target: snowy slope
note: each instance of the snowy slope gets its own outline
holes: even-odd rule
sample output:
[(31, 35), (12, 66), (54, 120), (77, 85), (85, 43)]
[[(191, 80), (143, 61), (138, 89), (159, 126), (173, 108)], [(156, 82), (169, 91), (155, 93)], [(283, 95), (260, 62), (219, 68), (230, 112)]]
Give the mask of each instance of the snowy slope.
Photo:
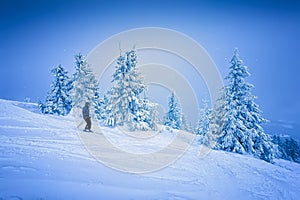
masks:
[[(3, 100), (0, 100), (0, 199), (141, 199), (299, 199), (300, 191), (300, 165), (289, 161), (277, 160), (274, 165), (248, 156), (216, 151), (212, 151), (204, 157), (199, 157), (199, 146), (195, 144), (175, 163), (159, 171), (140, 175), (120, 172), (107, 167), (96, 161), (87, 151), (81, 142), (72, 116), (63, 117), (39, 115), (35, 105)], [(155, 150), (154, 145), (161, 146), (173, 136), (169, 133), (163, 132), (159, 140), (154, 140), (151, 145), (145, 146), (137, 142), (133, 145), (119, 144), (128, 151), (135, 151), (144, 146), (145, 153)], [(108, 134), (115, 135), (116, 144), (120, 135), (113, 129), (106, 129)]]

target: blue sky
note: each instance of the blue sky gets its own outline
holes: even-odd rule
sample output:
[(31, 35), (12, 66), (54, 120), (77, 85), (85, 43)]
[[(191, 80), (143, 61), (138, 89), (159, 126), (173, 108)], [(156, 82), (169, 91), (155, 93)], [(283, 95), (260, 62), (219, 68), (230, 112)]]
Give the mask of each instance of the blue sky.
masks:
[(299, 84), (300, 61), (299, 57), (300, 47), (299, 37), (300, 33), (300, 6), (299, 1), (284, 0), (241, 1), (235, 0), (223, 1), (219, 0), (207, 1), (178, 1), (174, 0), (150, 1), (60, 1), (56, 0), (48, 1), (25, 1), (7, 0), (0, 2), (0, 45), (1, 61), (0, 98), (16, 100), (23, 100), (26, 96), (37, 102), (37, 98), (44, 99), (53, 78), (50, 74), (51, 68), (59, 64), (64, 65), (70, 73), (74, 73), (73, 55), (79, 52), (86, 54), (99, 43), (112, 35), (128, 29), (153, 26), (173, 29), (192, 37), (206, 49), (213, 59), (224, 77), (228, 71), (229, 61), (235, 47), (239, 48), (240, 54), (252, 75), (248, 80), (255, 85), (254, 94), (259, 97), (257, 101), (267, 118), (279, 120), (297, 121), (300, 117)]

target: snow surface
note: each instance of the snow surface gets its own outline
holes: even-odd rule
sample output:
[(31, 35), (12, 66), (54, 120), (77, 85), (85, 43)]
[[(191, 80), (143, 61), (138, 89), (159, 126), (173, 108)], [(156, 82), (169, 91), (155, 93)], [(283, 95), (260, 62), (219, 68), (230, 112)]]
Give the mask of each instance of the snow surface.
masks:
[[(114, 199), (256, 199), (299, 199), (300, 191), (300, 165), (292, 162), (281, 160), (275, 160), (275, 165), (249, 156), (217, 151), (211, 151), (205, 156), (199, 156), (200, 146), (195, 142), (182, 157), (174, 163), (163, 169), (152, 173), (140, 174), (127, 173), (114, 170), (96, 161), (88, 152), (79, 138), (79, 134), (88, 134), (77, 131), (75, 121), (72, 116), (61, 117), (57, 116), (42, 115), (37, 112), (37, 106), (34, 104), (0, 100), (0, 199)], [(151, 152), (156, 149), (155, 145), (161, 147), (172, 139), (172, 133), (163, 130), (159, 136), (159, 140), (152, 140), (149, 145), (142, 145), (135, 141), (132, 146), (125, 143), (119, 144), (121, 148), (134, 152), (143, 147), (145, 152)], [(117, 129), (105, 128), (107, 134), (116, 137), (110, 137), (118, 143), (120, 135)], [(127, 163), (126, 158), (120, 157), (121, 161)]]

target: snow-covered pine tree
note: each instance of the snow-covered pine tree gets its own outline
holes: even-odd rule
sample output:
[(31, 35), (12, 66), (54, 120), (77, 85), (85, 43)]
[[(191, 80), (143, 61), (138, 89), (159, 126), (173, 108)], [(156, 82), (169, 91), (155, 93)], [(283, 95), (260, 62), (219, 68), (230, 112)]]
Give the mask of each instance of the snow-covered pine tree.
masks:
[(183, 115), (179, 104), (174, 92), (173, 91), (170, 97), (169, 96), (168, 107), (168, 113), (167, 111), (165, 118), (164, 116), (164, 121), (163, 123), (164, 125), (172, 128), (175, 129), (181, 130), (183, 127)]
[(277, 149), (276, 158), (281, 159), (289, 160), (288, 157), (288, 156), (285, 151), (285, 148), (284, 141), (285, 140), (281, 139), (281, 137), (277, 135), (273, 135), (272, 137), (272, 141), (276, 146), (277, 144)]
[(278, 144), (278, 149), (279, 153), (277, 154), (277, 158), (288, 160), (289, 160), (300, 163), (300, 145), (292, 138), (284, 136), (284, 137), (273, 135), (272, 138), (273, 144), (274, 142), (277, 146)]
[(90, 113), (94, 113), (94, 107), (99, 104), (98, 103), (99, 98), (98, 91), (98, 83), (94, 74), (90, 67), (85, 58), (82, 54), (79, 53), (78, 55), (75, 55), (75, 65), (76, 71), (73, 76), (73, 81), (72, 98), (73, 102), (72, 104), (74, 108), (78, 108), (81, 109), (85, 104), (85, 102), (90, 102), (92, 106), (91, 108), (92, 112)]
[(105, 106), (107, 102), (107, 98), (105, 94), (103, 98), (100, 98), (98, 91), (95, 95), (94, 104), (95, 102), (95, 111), (96, 119), (101, 120), (99, 121), (103, 121), (105, 118)]
[(131, 131), (138, 130), (156, 130), (157, 128), (156, 122), (157, 120), (157, 115), (155, 107), (156, 107), (156, 104), (152, 103), (150, 100), (146, 99), (141, 99), (136, 106), (132, 113), (130, 113), (132, 122), (128, 124)]
[(51, 89), (48, 93), (45, 104), (39, 102), (39, 107), (41, 112), (45, 114), (49, 114), (66, 115), (69, 113), (72, 107), (72, 100), (70, 95), (71, 87), (71, 81), (62, 65), (58, 66), (51, 70), (51, 71), (55, 78), (51, 85)]
[(40, 100), (38, 100), (38, 110), (42, 113), (46, 112), (45, 111), (45, 104)]
[(210, 126), (212, 119), (212, 109), (209, 105), (209, 103), (207, 100), (203, 100), (203, 107), (204, 108), (200, 109), (200, 115), (198, 123), (196, 128), (195, 133), (201, 136), (201, 143), (208, 145), (209, 143), (210, 138), (209, 133)]
[(189, 132), (193, 132), (193, 130), (191, 126), (190, 127), (190, 122), (189, 124), (186, 117), (182, 112), (182, 123), (181, 130), (183, 130)]
[[(137, 87), (132, 88), (129, 83), (132, 79), (130, 72), (132, 66), (128, 64), (127, 60), (127, 56), (120, 55), (117, 60), (117, 64), (115, 68), (115, 72), (114, 72), (112, 81), (114, 84), (112, 88), (108, 92), (106, 96), (108, 100), (106, 106), (106, 124), (109, 126), (123, 126), (125, 123), (130, 121), (129, 116), (131, 111), (130, 107), (131, 107), (135, 104), (132, 102), (136, 101), (135, 94), (140, 93), (138, 89), (136, 92)], [(144, 88), (144, 85), (137, 83), (135, 86), (139, 85), (138, 88)], [(141, 84), (141, 80), (136, 80), (137, 82), (140, 81)]]
[(120, 55), (117, 61), (116, 67), (112, 82), (114, 83), (113, 87), (109, 90), (106, 96), (107, 100), (105, 104), (105, 123), (109, 126), (123, 126), (124, 124), (128, 125), (129, 129), (132, 131), (139, 130), (143, 130), (156, 129), (155, 119), (154, 114), (154, 104), (148, 100), (141, 97), (142, 92), (144, 91), (146, 87), (143, 81), (141, 74), (136, 66), (137, 60), (136, 52), (133, 50), (125, 53), (125, 55)]
[(271, 162), (274, 156), (275, 147), (268, 135), (266, 135), (261, 125), (266, 121), (262, 116), (257, 104), (254, 101), (256, 97), (252, 95), (251, 90), (253, 86), (245, 81), (244, 79), (250, 75), (246, 66), (245, 66), (240, 58), (236, 49), (233, 57), (231, 60), (230, 72), (226, 78), (228, 81), (228, 85), (224, 87), (222, 95), (214, 112), (212, 131), (217, 138), (215, 149), (219, 149), (232, 152), (243, 153), (249, 153), (266, 161)]
[(300, 147), (298, 143), (292, 138), (286, 138), (284, 144), (284, 149), (289, 159), (295, 162), (296, 162), (300, 163)]

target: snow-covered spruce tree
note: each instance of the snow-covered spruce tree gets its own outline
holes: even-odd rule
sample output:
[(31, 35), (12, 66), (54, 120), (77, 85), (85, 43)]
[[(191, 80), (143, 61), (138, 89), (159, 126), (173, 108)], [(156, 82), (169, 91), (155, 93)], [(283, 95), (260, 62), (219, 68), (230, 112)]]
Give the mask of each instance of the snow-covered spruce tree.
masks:
[(265, 133), (261, 125), (266, 121), (261, 115), (261, 112), (257, 105), (254, 101), (256, 97), (252, 95), (251, 90), (253, 86), (245, 81), (244, 79), (250, 75), (246, 66), (245, 66), (240, 58), (236, 49), (230, 63), (231, 63), (229, 74), (226, 78), (228, 81), (228, 85), (223, 88), (222, 95), (214, 111), (213, 126), (212, 133), (215, 134), (217, 143), (214, 149), (218, 149), (232, 152), (243, 153), (248, 153), (266, 161), (271, 162), (274, 157), (275, 151), (275, 145), (271, 142), (271, 138), (267, 135)]
[(279, 153), (277, 154), (277, 158), (288, 160), (289, 160), (300, 163), (300, 146), (293, 138), (287, 137), (282, 137), (274, 135), (273, 137), (272, 135), (272, 140), (277, 146), (278, 144), (278, 149)]
[(49, 114), (66, 115), (69, 113), (72, 107), (72, 102), (70, 94), (71, 88), (71, 83), (70, 79), (67, 74), (67, 71), (63, 68), (64, 67), (60, 65), (58, 66), (51, 70), (51, 71), (55, 78), (51, 85), (51, 89), (48, 93), (45, 104), (40, 103), (39, 101), (39, 107), (41, 112), (45, 114)]
[(179, 104), (174, 92), (173, 91), (170, 97), (169, 96), (168, 107), (168, 113), (167, 111), (165, 118), (164, 116), (164, 120), (163, 124), (166, 126), (171, 127), (171, 128), (180, 130), (183, 129), (183, 115)]
[(292, 138), (286, 138), (284, 144), (284, 149), (289, 159), (295, 162), (300, 163), (300, 147), (298, 143)]
[(210, 139), (209, 136), (209, 132), (210, 126), (212, 119), (212, 109), (209, 105), (209, 103), (207, 100), (203, 100), (203, 107), (204, 108), (200, 109), (200, 115), (198, 123), (196, 128), (195, 133), (201, 136), (201, 143), (208, 145)]
[(157, 120), (157, 115), (155, 107), (156, 105), (149, 100), (144, 98), (139, 100), (138, 104), (136, 104), (135, 109), (130, 113), (131, 117), (131, 123), (128, 124), (130, 129), (130, 130), (134, 131), (135, 130), (156, 130), (157, 128), (156, 122)]
[(45, 111), (45, 105), (39, 98), (38, 103), (38, 108), (41, 113), (44, 113)]
[(95, 95), (94, 104), (95, 104), (94, 108), (95, 106), (95, 111), (96, 119), (101, 120), (99, 121), (103, 121), (105, 118), (105, 106), (107, 102), (107, 98), (105, 94), (103, 98), (100, 98), (98, 91)]
[(181, 130), (183, 130), (189, 132), (193, 132), (194, 131), (192, 127), (192, 124), (188, 122), (188, 121), (185, 115), (182, 113), (182, 121)]
[(90, 102), (92, 106), (91, 109), (93, 114), (95, 105), (98, 105), (99, 96), (98, 93), (98, 83), (93, 72), (87, 62), (85, 58), (82, 54), (79, 53), (78, 55), (75, 55), (75, 67), (76, 71), (73, 76), (73, 81), (72, 98), (73, 102), (72, 104), (74, 108), (77, 108), (82, 109), (85, 104), (85, 102)]
[(109, 126), (122, 126), (126, 124), (131, 131), (140, 130), (152, 130), (156, 129), (154, 106), (155, 105), (146, 99), (141, 97), (142, 93), (147, 88), (143, 82), (141, 74), (136, 66), (137, 60), (136, 52), (133, 50), (130, 51), (125, 53), (125, 55), (120, 55), (117, 60), (117, 64), (115, 68), (115, 73), (113, 74), (113, 78), (112, 82), (114, 83), (113, 87), (106, 93), (107, 102), (105, 102), (105, 123)]

